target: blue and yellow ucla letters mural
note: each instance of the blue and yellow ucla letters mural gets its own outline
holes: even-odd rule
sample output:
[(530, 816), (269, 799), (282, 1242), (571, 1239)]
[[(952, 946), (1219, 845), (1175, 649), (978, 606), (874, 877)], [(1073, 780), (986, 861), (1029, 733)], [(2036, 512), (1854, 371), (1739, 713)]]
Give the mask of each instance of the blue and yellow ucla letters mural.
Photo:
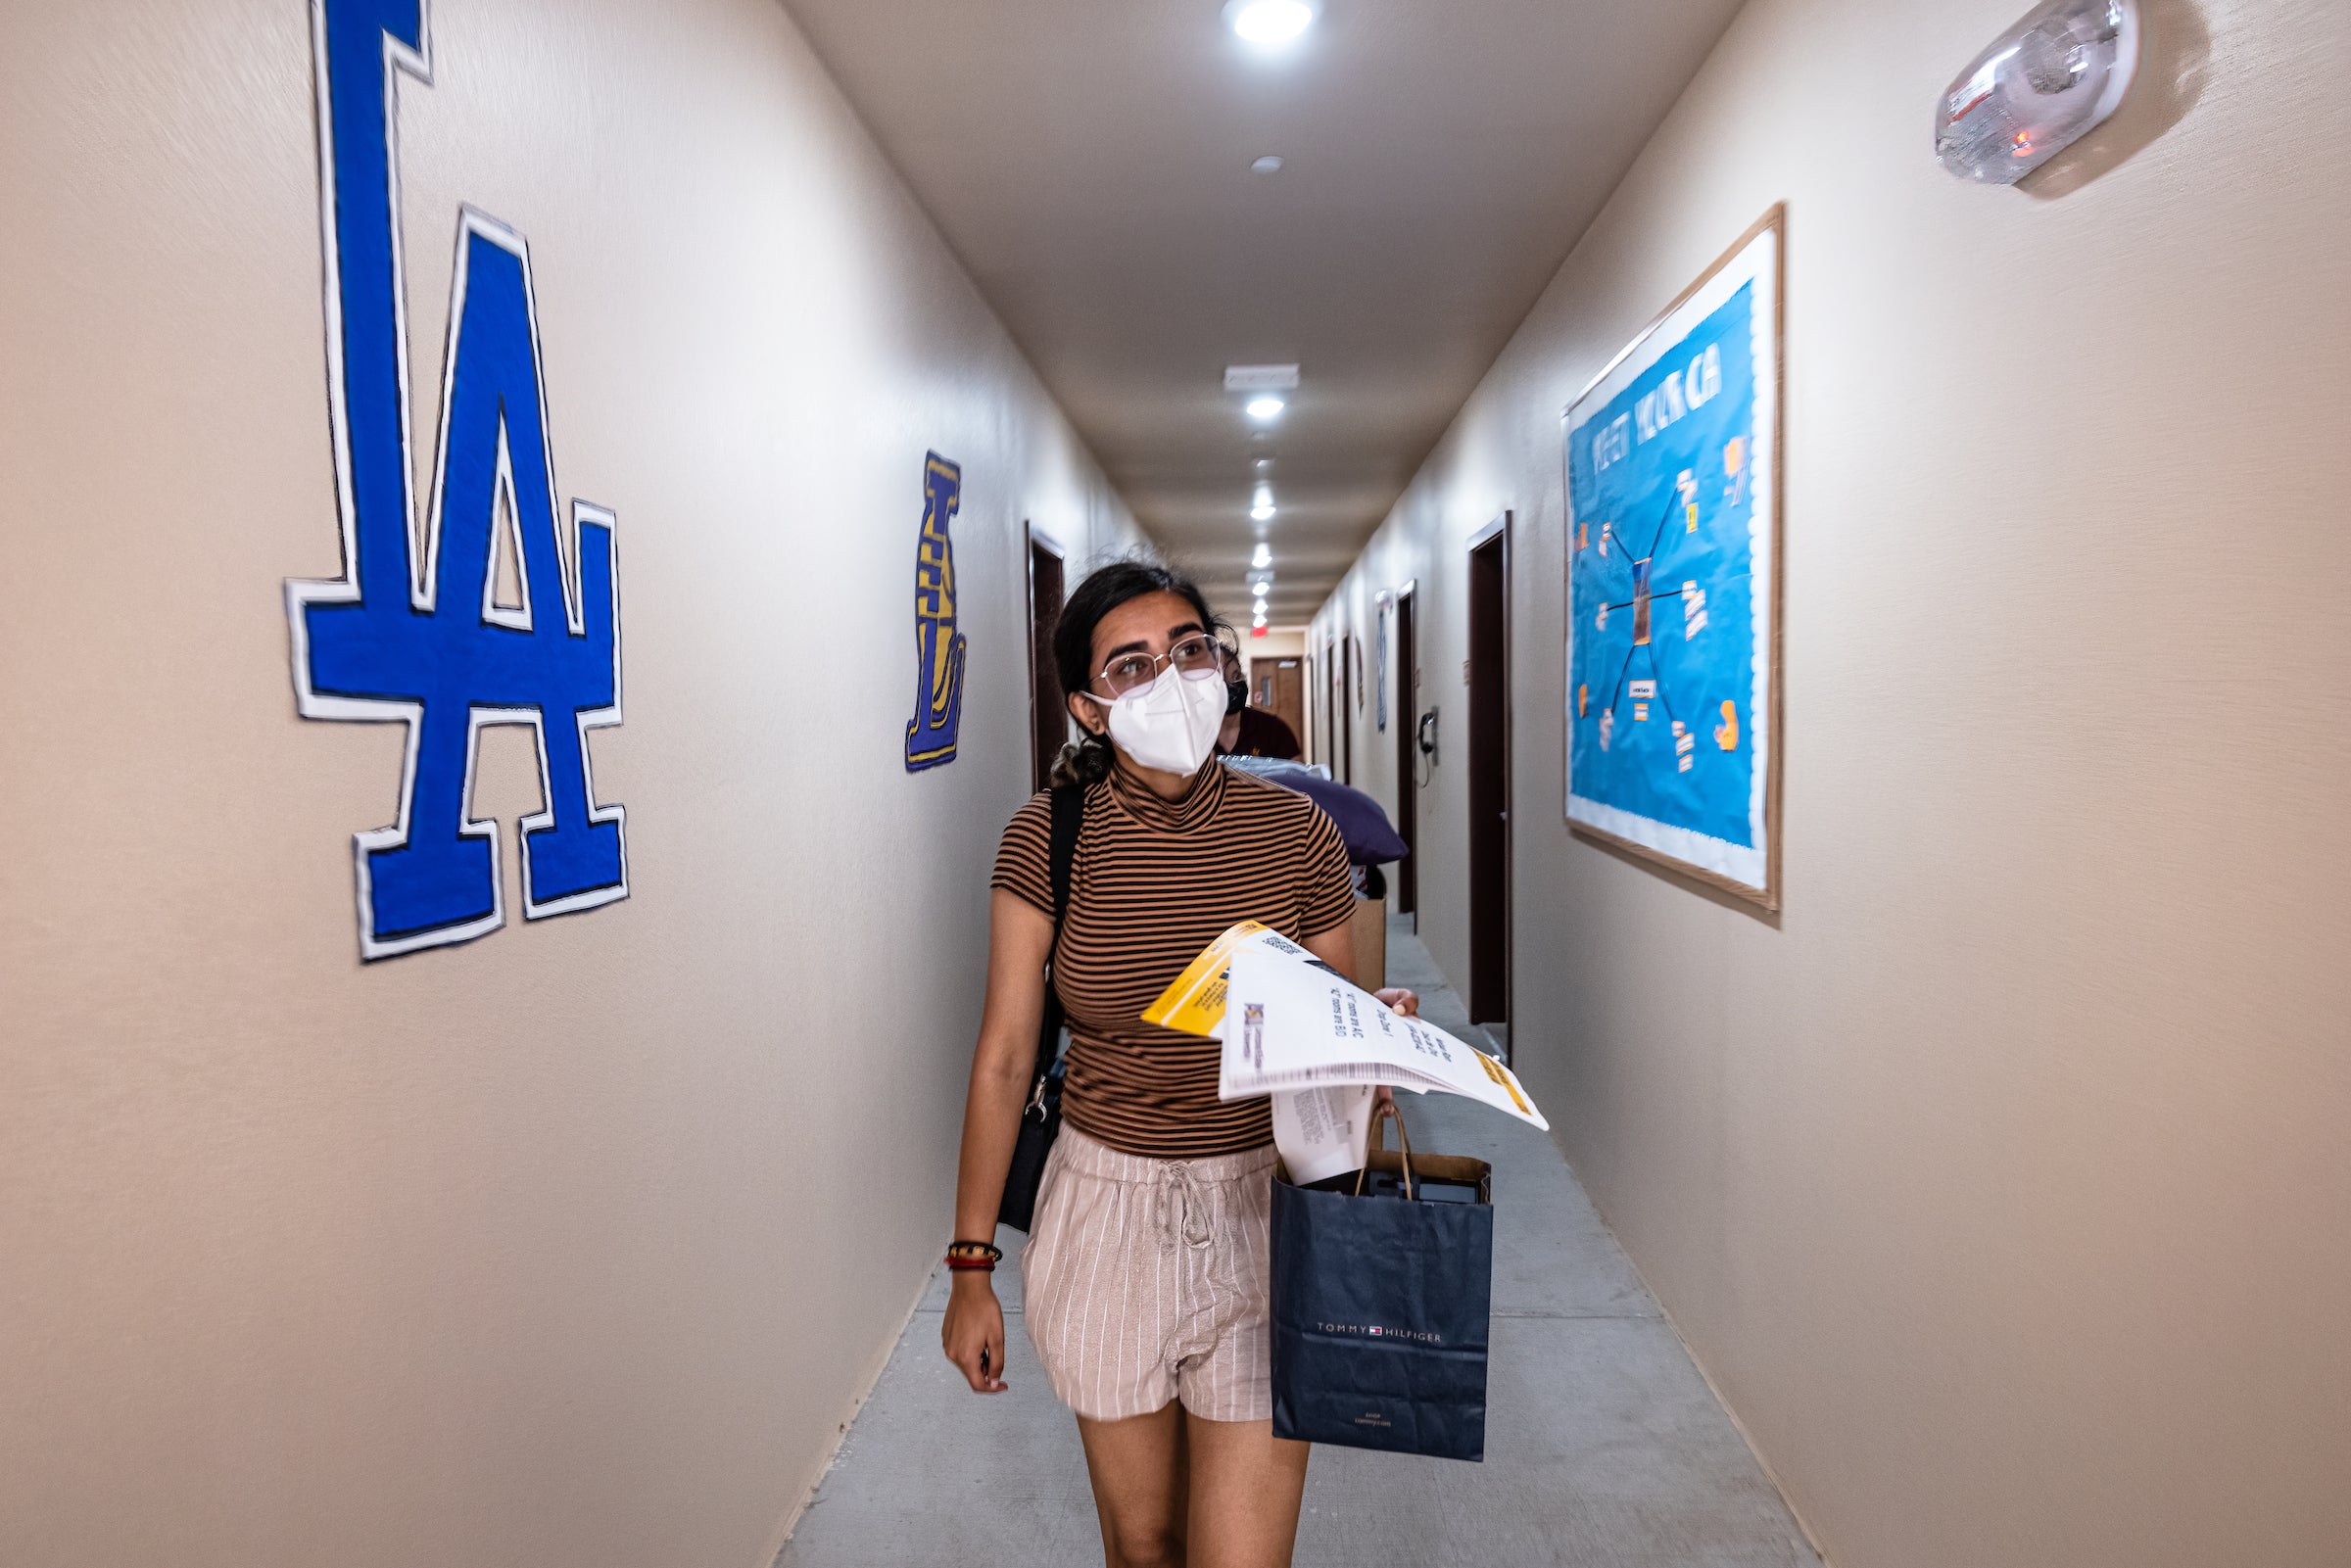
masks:
[[(286, 585), (298, 711), (308, 719), (404, 724), (408, 739), (397, 824), (355, 835), (360, 951), (370, 960), (482, 936), (504, 923), (497, 822), (468, 819), (478, 730), (494, 724), (529, 725), (535, 734), (544, 807), (519, 823), (524, 917), (534, 919), (599, 907), (628, 895), (624, 809), (596, 803), (586, 732), (621, 723), (619, 613), (611, 512), (574, 499), (568, 512), (569, 561), (562, 546), (544, 389), (545, 371), (527, 247), (520, 233), (470, 208), (458, 214), (436, 466), (422, 530), (415, 526), (401, 263), (397, 97), (402, 73), (429, 86), (432, 67), (422, 0), (313, 0), (312, 11), (320, 164), (329, 406), (343, 547), (342, 578)], [(515, 603), (500, 603), (496, 562), (502, 530), (516, 572)]]
[(915, 576), (917, 665), (916, 712), (907, 727), (905, 765), (910, 773), (950, 763), (956, 754), (967, 647), (965, 639), (956, 629), (956, 585), (949, 526), (960, 505), (961, 466), (931, 451), (925, 466), (925, 505), (918, 543)]

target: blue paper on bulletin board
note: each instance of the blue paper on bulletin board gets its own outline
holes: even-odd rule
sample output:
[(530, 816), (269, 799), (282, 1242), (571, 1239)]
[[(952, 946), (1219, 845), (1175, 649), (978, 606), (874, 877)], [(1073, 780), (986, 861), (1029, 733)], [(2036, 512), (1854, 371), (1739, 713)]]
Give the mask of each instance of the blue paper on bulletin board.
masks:
[(1766, 227), (1628, 352), (1568, 412), (1569, 584), (1567, 813), (1569, 820), (1768, 902), (1773, 901), (1769, 775), (1773, 743), (1776, 487), (1778, 230)]

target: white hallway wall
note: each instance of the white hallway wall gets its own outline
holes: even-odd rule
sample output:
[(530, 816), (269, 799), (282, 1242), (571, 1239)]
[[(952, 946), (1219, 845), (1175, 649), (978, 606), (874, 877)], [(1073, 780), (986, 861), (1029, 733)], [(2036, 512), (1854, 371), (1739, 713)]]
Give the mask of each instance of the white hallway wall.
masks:
[[(986, 866), (1028, 775), (1021, 521), (1032, 517), (1084, 561), (1138, 539), (1124, 507), (776, 6), (761, 0), (436, 0), (433, 85), (400, 84), (417, 462), (430, 462), (457, 204), (477, 204), (531, 240), (558, 486), (616, 509), (627, 723), (593, 741), (600, 794), (626, 804), (634, 896), (622, 904), (365, 968), (356, 958), (350, 834), (394, 817), (400, 733), (295, 718), (281, 584), (339, 568), (326, 412), (309, 15), (304, 0), (10, 7), (0, 34), (0, 467), (10, 481), (0, 631), (0, 1560), (19, 1565), (765, 1564), (944, 1240), (964, 1076), (983, 979)], [(965, 464), (955, 548), (971, 657), (959, 762), (915, 778), (900, 763), (915, 689), (912, 574), (927, 448)], [(509, 820), (537, 803), (519, 731), (488, 738), (479, 806)]]
[[(1368, 626), (1377, 591), (1419, 579), (1424, 698), (1443, 707), (1448, 750), (1424, 800), (1423, 932), (1452, 974), (1464, 974), (1463, 543), (1507, 507), (1518, 513), (1513, 591), (1516, 1055), (1593, 1193), (1840, 1568), (2342, 1564), (2351, 1551), (2351, 1368), (2341, 1332), (2351, 1286), (2351, 913), (2343, 781), (2351, 764), (2351, 551), (2339, 469), (2350, 368), (2348, 10), (2327, 0), (2150, 0), (2159, 54), (2148, 83), (2096, 148), (2036, 196), (1964, 186), (1933, 165), (1927, 131), (1937, 91), (2018, 12), (2020, 0), (1752, 0), (1314, 627)], [(1785, 916), (1769, 921), (1568, 834), (1561, 822), (1562, 409), (1610, 357), (1762, 212), (1790, 202)], [(1392, 748), (1357, 716), (1358, 776), (1393, 799)]]

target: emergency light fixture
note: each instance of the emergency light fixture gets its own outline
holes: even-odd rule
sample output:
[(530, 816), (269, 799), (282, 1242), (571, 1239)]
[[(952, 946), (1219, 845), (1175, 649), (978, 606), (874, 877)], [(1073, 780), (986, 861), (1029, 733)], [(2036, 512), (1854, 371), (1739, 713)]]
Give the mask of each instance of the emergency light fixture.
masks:
[(2013, 185), (2110, 117), (2128, 94), (2139, 61), (2141, 30), (2137, 0), (2045, 0), (1980, 55), (1946, 91), (1938, 106), (1936, 149), (1939, 160), (1954, 175), (1986, 183)]
[(1273, 392), (1296, 390), (1300, 380), (1300, 365), (1293, 363), (1230, 364), (1223, 369), (1225, 391)]

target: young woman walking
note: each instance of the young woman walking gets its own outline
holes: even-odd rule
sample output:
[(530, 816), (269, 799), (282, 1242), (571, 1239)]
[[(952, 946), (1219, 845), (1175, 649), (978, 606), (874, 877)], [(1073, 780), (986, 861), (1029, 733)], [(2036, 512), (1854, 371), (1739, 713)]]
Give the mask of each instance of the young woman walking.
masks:
[[(1352, 969), (1350, 870), (1337, 829), (1307, 797), (1233, 772), (1210, 757), (1227, 705), (1215, 621), (1196, 587), (1165, 568), (1125, 561), (1092, 573), (1068, 599), (1053, 641), (1056, 665), (1084, 740), (1065, 755), (1056, 778), (1087, 785), (1069, 904), (1055, 948), (1048, 795), (1032, 797), (1006, 828), (993, 876), (987, 989), (963, 1135), (943, 1350), (979, 1393), (1002, 1392), (1005, 1328), (989, 1273), (996, 1215), (1032, 1077), (1049, 955), (1071, 1031), (1061, 1131), (1047, 1164), (1024, 1265), (1024, 1318), (1049, 1383), (1078, 1416), (1110, 1568), (1277, 1568), (1291, 1559), (1309, 1446), (1272, 1437), (1267, 1295), (1271, 1135), (1268, 1101), (1219, 1101), (1219, 1044), (1141, 1022), (1140, 1014), (1214, 937), (1244, 918), (1264, 921), (1343, 973)], [(1381, 998), (1410, 1013), (1412, 993), (1386, 990)]]

